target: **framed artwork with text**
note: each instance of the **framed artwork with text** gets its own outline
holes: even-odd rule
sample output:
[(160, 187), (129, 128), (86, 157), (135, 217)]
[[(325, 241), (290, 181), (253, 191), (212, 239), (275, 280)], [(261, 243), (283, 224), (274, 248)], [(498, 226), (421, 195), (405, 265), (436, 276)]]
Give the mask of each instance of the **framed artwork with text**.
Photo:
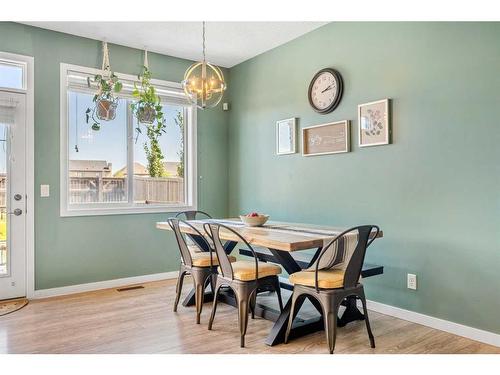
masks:
[(348, 120), (333, 122), (302, 128), (302, 156), (308, 156), (342, 153), (350, 152), (350, 123)]

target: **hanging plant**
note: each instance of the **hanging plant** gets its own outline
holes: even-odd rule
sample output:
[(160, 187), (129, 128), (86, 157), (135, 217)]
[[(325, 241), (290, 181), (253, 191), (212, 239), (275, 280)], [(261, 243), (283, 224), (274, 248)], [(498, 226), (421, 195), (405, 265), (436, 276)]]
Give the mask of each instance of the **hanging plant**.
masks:
[(134, 89), (132, 93), (133, 97), (138, 100), (131, 105), (132, 111), (140, 123), (147, 124), (152, 124), (155, 122), (163, 124), (164, 121), (160, 97), (156, 93), (155, 87), (150, 83), (151, 77), (151, 73), (147, 66), (143, 66), (143, 74), (138, 76), (142, 87), (138, 88), (134, 83)]
[[(118, 103), (118, 98), (113, 94), (121, 92), (122, 84), (114, 73), (111, 73), (107, 79), (101, 75), (97, 75), (94, 77), (94, 81), (99, 87), (98, 92), (94, 95), (93, 100), (95, 104), (93, 108), (87, 108), (86, 113), (86, 119), (87, 125), (91, 119), (92, 121), (92, 129), (96, 131), (100, 130), (100, 121), (110, 121), (116, 118), (116, 110)], [(88, 79), (88, 85), (91, 85), (89, 77)]]
[(142, 133), (141, 123), (145, 126), (146, 134), (148, 140), (143, 145), (148, 163), (148, 172), (151, 177), (167, 177), (163, 162), (164, 157), (159, 144), (159, 137), (166, 132), (166, 126), (160, 97), (157, 94), (155, 88), (151, 83), (151, 73), (148, 66), (147, 51), (145, 51), (144, 65), (142, 74), (138, 76), (141, 86), (139, 89), (135, 83), (132, 95), (138, 100), (131, 104), (132, 111), (138, 121), (138, 125), (136, 129), (137, 136)]
[[(123, 86), (116, 75), (110, 70), (109, 59), (109, 54), (106, 42), (103, 42), (103, 62), (102, 66), (103, 74), (94, 75), (93, 83), (98, 85), (98, 90), (93, 98), (94, 106), (93, 108), (87, 108), (86, 113), (86, 121), (88, 125), (91, 119), (92, 121), (92, 129), (96, 131), (100, 130), (100, 121), (110, 121), (115, 119), (118, 102), (118, 97), (115, 95), (120, 92)], [(91, 79), (87, 77), (87, 83), (90, 88), (91, 86)]]
[(132, 111), (140, 123), (145, 124), (153, 124), (155, 121), (163, 126), (164, 121), (160, 97), (156, 93), (155, 87), (151, 83), (151, 71), (149, 71), (147, 50), (145, 50), (143, 70), (142, 75), (137, 75), (141, 85), (140, 89), (135, 82), (134, 84), (134, 89), (132, 93), (133, 97), (138, 100), (131, 105)]

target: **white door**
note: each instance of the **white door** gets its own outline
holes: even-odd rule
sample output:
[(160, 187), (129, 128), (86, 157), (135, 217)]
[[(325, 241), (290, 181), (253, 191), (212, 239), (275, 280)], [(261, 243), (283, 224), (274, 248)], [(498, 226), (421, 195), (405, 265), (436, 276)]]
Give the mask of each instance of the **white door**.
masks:
[(0, 300), (25, 296), (26, 292), (26, 212), (25, 147), (26, 98), (23, 94), (0, 91)]

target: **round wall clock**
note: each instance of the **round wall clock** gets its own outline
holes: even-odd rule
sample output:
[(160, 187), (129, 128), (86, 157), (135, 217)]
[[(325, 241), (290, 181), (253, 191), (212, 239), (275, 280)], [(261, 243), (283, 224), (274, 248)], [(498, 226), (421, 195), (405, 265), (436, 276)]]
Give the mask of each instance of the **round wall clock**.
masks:
[(316, 112), (324, 114), (332, 112), (339, 104), (343, 93), (343, 85), (342, 78), (339, 72), (331, 68), (325, 68), (316, 73), (309, 86), (308, 95), (309, 103)]

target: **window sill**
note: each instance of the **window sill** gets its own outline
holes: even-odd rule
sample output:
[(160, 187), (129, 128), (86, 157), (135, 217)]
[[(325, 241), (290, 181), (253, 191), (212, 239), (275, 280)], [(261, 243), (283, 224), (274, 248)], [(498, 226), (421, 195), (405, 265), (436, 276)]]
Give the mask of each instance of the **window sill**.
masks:
[(173, 213), (175, 213), (190, 210), (197, 210), (196, 206), (192, 205), (182, 205), (180, 206), (155, 206), (133, 207), (101, 208), (79, 208), (67, 209), (61, 208), (60, 217), (70, 217), (91, 216), (114, 215), (144, 214)]

